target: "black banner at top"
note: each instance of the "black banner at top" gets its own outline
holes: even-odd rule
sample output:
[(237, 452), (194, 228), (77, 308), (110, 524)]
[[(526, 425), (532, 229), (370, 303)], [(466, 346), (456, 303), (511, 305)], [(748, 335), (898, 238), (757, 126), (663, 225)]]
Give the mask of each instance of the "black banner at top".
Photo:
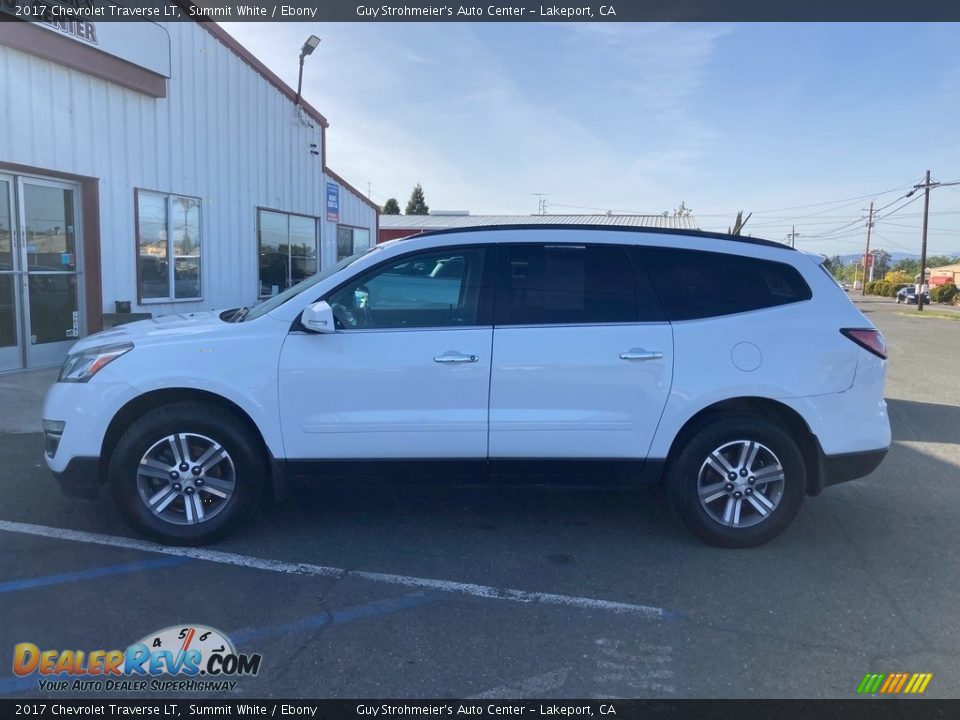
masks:
[(788, 21), (847, 22), (960, 21), (960, 0), (613, 0), (570, 2), (545, 2), (522, 0), (464, 2), (411, 0), (404, 2), (334, 0), (0, 0), (0, 19), (16, 18), (47, 22), (97, 21), (103, 22), (216, 20), (222, 22), (255, 21), (283, 22), (292, 21), (333, 22), (576, 22), (725, 21), (748, 22)]

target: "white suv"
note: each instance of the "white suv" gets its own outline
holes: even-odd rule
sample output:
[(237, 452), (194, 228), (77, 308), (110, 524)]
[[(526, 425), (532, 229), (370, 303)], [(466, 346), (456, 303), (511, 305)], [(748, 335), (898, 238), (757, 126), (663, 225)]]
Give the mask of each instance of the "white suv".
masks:
[(457, 479), (472, 470), (535, 473), (539, 479), (663, 484), (687, 525), (704, 540), (724, 546), (752, 546), (776, 537), (794, 519), (804, 496), (875, 470), (892, 440), (883, 394), (886, 352), (883, 338), (812, 256), (766, 241), (708, 233), (563, 226), (527, 226), (435, 232), (377, 246), (328, 269), (251, 309), (170, 316), (129, 324), (85, 338), (74, 346), (43, 407), (47, 463), (69, 496), (90, 496), (109, 483), (118, 508), (135, 529), (166, 543), (199, 544), (224, 536), (264, 499), (279, 497), (296, 480), (332, 476), (422, 478), (427, 473)]

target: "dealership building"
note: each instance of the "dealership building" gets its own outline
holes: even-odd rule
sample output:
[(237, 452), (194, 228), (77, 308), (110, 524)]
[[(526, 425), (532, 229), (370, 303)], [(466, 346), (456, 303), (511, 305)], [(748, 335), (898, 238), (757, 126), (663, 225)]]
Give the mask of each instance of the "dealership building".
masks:
[[(378, 208), (325, 165), (328, 120), (216, 24), (207, 22), (96, 22), (30, 23), (6, 18), (0, 25), (0, 107), (4, 112), (4, 128), (0, 135), (0, 371), (58, 364), (74, 340), (126, 319), (250, 305), (377, 241)], [(293, 64), (299, 48), (290, 49)]]

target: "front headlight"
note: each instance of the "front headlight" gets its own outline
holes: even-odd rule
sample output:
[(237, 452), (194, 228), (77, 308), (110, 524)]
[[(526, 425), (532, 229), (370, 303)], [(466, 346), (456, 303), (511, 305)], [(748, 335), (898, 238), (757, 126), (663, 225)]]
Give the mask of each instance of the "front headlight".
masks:
[(87, 382), (98, 372), (112, 361), (133, 349), (134, 345), (129, 342), (96, 347), (70, 354), (65, 360), (58, 378), (58, 382)]

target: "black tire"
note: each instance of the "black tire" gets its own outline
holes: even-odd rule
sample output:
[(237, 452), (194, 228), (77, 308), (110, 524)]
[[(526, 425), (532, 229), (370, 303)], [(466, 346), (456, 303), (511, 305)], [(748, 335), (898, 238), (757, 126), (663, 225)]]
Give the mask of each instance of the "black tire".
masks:
[[(206, 544), (223, 537), (251, 514), (264, 496), (269, 474), (261, 440), (248, 424), (226, 409), (202, 402), (184, 401), (158, 407), (144, 414), (127, 429), (118, 442), (109, 460), (108, 476), (114, 501), (127, 523), (140, 533), (163, 544), (189, 546)], [(235, 479), (233, 493), (216, 514), (201, 522), (181, 525), (166, 521), (152, 512), (141, 498), (138, 482), (138, 467), (146, 452), (160, 440), (178, 433), (192, 433), (213, 439), (225, 449), (232, 463)]]
[[(756, 415), (725, 415), (708, 416), (686, 435), (686, 440), (670, 461), (666, 477), (672, 504), (687, 526), (701, 539), (713, 545), (731, 548), (753, 547), (768, 542), (786, 529), (796, 516), (806, 493), (806, 468), (801, 451), (788, 433), (776, 424)], [(775, 508), (763, 517), (742, 497), (748, 486), (753, 494), (760, 487), (771, 489), (763, 491), (773, 493), (773, 484), (747, 486), (741, 489), (742, 506), (750, 519), (759, 518), (754, 525), (739, 527), (724, 524), (709, 513), (701, 502), (698, 493), (701, 470), (709, 457), (715, 450), (735, 441), (750, 441), (765, 446), (782, 468), (782, 490)], [(719, 475), (705, 470), (705, 484), (726, 481)], [(716, 513), (721, 505), (725, 508), (730, 499), (722, 496), (709, 505)], [(767, 451), (762, 451), (762, 457), (771, 458)], [(746, 482), (747, 478), (738, 477), (737, 482)], [(759, 452), (757, 462), (763, 462)], [(763, 469), (755, 472), (759, 478)]]

